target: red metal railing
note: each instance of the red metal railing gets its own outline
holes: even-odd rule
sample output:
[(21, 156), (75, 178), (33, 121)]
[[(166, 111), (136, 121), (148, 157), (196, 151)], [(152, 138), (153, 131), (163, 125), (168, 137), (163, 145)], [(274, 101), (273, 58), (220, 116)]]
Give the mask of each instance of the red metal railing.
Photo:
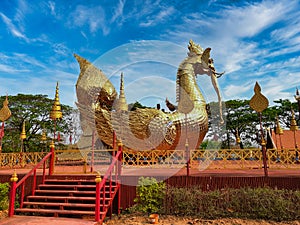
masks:
[(51, 175), (53, 171), (53, 165), (54, 151), (51, 151), (27, 174), (17, 183), (17, 177), (16, 172), (11, 179), (12, 184), (11, 185), (10, 195), (9, 208), (8, 216), (11, 217), (14, 215), (14, 211), (15, 203), (17, 188), (21, 186), (20, 200), (19, 204), (22, 209), (25, 195), (25, 184), (28, 178), (32, 176), (33, 174), (33, 178), (31, 194), (34, 196), (37, 183), (37, 179), (36, 172), (37, 174), (37, 169), (43, 166), (42, 178), (42, 182), (44, 185), (46, 174), (46, 165), (48, 160), (49, 162), (49, 175)]
[[(122, 156), (122, 146), (121, 144), (118, 146), (118, 150), (115, 156), (111, 156), (113, 157), (111, 164), (105, 174), (102, 180), (98, 174), (97, 178), (95, 179), (96, 183), (96, 192), (95, 213), (95, 221), (100, 223), (101, 225), (106, 215), (106, 213), (109, 207), (112, 211), (112, 206), (106, 204), (106, 192), (105, 185), (108, 179), (109, 179), (109, 191), (108, 191), (110, 202), (111, 204), (113, 199), (113, 194), (115, 194), (116, 193), (112, 191), (113, 186), (112, 181), (114, 181), (116, 186), (115, 192), (118, 190), (118, 215), (120, 212), (120, 191), (119, 189), (120, 185), (118, 181), (120, 174), (121, 176)], [(115, 172), (114, 176), (113, 174), (113, 169)], [(102, 202), (102, 205), (100, 205), (100, 202)], [(101, 195), (102, 192), (102, 197)]]

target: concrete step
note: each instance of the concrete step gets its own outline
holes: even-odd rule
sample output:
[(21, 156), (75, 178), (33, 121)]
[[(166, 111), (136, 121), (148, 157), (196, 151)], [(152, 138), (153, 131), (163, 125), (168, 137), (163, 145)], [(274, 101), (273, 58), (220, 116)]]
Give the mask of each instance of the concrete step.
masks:
[[(61, 203), (53, 202), (33, 202), (29, 201), (31, 202), (24, 202), (23, 204), (25, 209), (27, 205), (28, 206), (35, 208), (38, 207), (51, 207), (55, 209), (55, 208), (59, 208), (63, 207), (63, 208), (67, 207), (71, 208), (95, 208), (95, 204), (76, 203), (60, 202)], [(105, 201), (108, 203), (104, 205), (107, 206), (109, 201)], [(104, 204), (100, 204), (100, 207), (104, 206), (102, 205)]]
[[(49, 214), (55, 216), (53, 217), (57, 217), (60, 215), (73, 215), (82, 216), (86, 215), (93, 216), (95, 215), (95, 211), (76, 210), (67, 210), (53, 209), (49, 209), (31, 208), (20, 208), (15, 210), (16, 213), (24, 213), (37, 214), (41, 215), (42, 214)], [(104, 215), (107, 213), (105, 212), (100, 212), (100, 214)]]
[[(41, 200), (51, 202), (55, 201), (66, 202), (72, 202), (89, 201), (95, 201), (96, 199), (96, 197), (86, 197), (62, 196), (54, 196), (38, 195), (40, 196), (37, 195), (33, 196), (27, 196), (27, 201), (36, 200)], [(112, 198), (105, 197), (105, 201), (110, 201)], [(103, 199), (100, 199), (100, 203), (102, 200)]]
[[(49, 195), (54, 196), (52, 195), (65, 196), (85, 196), (89, 195), (90, 196), (94, 196), (96, 195), (96, 191), (95, 190), (93, 191), (73, 190), (52, 190), (46, 189), (48, 190), (37, 190), (35, 191), (35, 195)], [(105, 189), (104, 193), (107, 194), (109, 194), (110, 193), (108, 189)], [(112, 189), (111, 192), (113, 193), (115, 190), (116, 189)], [(103, 194), (103, 190), (101, 190), (100, 193)]]

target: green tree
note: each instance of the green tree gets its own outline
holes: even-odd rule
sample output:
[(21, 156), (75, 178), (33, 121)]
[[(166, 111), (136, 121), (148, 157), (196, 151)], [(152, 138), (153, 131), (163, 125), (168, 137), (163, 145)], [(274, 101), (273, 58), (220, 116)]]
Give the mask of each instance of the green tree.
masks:
[[(237, 138), (237, 133), (241, 139), (241, 147), (248, 147), (260, 144), (261, 135), (260, 128), (259, 119), (259, 115), (254, 110), (250, 108), (249, 104), (249, 100), (241, 100), (237, 99), (235, 100), (229, 100), (224, 103), (225, 104), (223, 113), (224, 113), (225, 124), (222, 126), (216, 125), (219, 118), (218, 114), (212, 112), (217, 112), (218, 108), (217, 103), (210, 103), (209, 117), (210, 125), (209, 132), (210, 136), (217, 136), (222, 143), (222, 148), (228, 148), (235, 142)], [(274, 101), (274, 105), (270, 106), (262, 112), (262, 126), (268, 128), (275, 129), (276, 116), (278, 116), (281, 126), (287, 129), (290, 127), (291, 115), (291, 108), (297, 109), (297, 104), (293, 103), (288, 100), (284, 100), (280, 99)]]
[[(49, 117), (53, 101), (52, 99), (47, 98), (47, 95), (37, 95), (19, 94), (15, 96), (8, 96), (9, 105), (12, 115), (5, 123), (5, 135), (3, 139), (2, 146), (3, 152), (18, 152), (21, 148), (20, 134), (22, 130), (22, 125), (25, 120), (26, 139), (24, 141), (24, 151), (40, 151), (45, 148), (45, 144), (41, 143), (41, 137), (42, 131), (44, 128), (50, 139), (52, 137), (54, 130), (54, 126), (53, 122)], [(71, 121), (72, 115), (75, 111), (72, 107), (65, 105), (61, 105), (63, 115), (63, 119), (56, 122), (56, 132), (60, 132), (64, 134), (70, 133), (74, 126)], [(0, 105), (6, 97), (7, 96), (2, 96), (0, 99)]]
[(128, 107), (130, 111), (134, 111), (138, 108), (143, 108), (141, 109), (147, 108), (148, 108), (148, 107), (141, 104), (141, 103), (137, 101), (134, 103), (130, 103), (128, 106)]

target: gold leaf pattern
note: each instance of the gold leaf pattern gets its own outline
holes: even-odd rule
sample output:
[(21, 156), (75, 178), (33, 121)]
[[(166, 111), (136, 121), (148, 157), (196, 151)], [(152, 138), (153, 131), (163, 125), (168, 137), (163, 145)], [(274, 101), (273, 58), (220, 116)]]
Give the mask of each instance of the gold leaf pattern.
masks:
[(250, 100), (249, 104), (251, 108), (255, 110), (257, 112), (261, 112), (267, 108), (269, 103), (268, 99), (262, 94), (261, 93), (261, 88), (258, 83), (257, 81), (254, 88), (254, 95)]

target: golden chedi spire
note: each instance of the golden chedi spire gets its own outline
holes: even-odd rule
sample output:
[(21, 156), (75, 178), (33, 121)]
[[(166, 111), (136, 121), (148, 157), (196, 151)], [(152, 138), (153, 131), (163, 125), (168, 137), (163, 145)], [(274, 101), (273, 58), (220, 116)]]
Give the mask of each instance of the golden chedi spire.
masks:
[(52, 106), (52, 109), (50, 113), (50, 117), (52, 120), (61, 119), (62, 117), (61, 105), (59, 101), (59, 90), (58, 83), (57, 81), (56, 90), (54, 102)]
[(25, 125), (25, 121), (24, 119), (22, 126), (22, 130), (20, 135), (20, 139), (22, 140), (26, 139), (26, 134)]
[(275, 133), (281, 135), (283, 134), (283, 130), (280, 125), (279, 120), (277, 115), (276, 118), (276, 122)]
[(125, 93), (124, 88), (124, 82), (123, 73), (121, 73), (120, 84), (120, 91), (119, 98), (117, 100), (115, 109), (117, 110), (115, 111), (128, 111), (128, 105), (126, 101)]
[(297, 123), (295, 118), (294, 111), (295, 110), (291, 109), (292, 115), (290, 126), (290, 130), (293, 131), (297, 131), (298, 129)]

